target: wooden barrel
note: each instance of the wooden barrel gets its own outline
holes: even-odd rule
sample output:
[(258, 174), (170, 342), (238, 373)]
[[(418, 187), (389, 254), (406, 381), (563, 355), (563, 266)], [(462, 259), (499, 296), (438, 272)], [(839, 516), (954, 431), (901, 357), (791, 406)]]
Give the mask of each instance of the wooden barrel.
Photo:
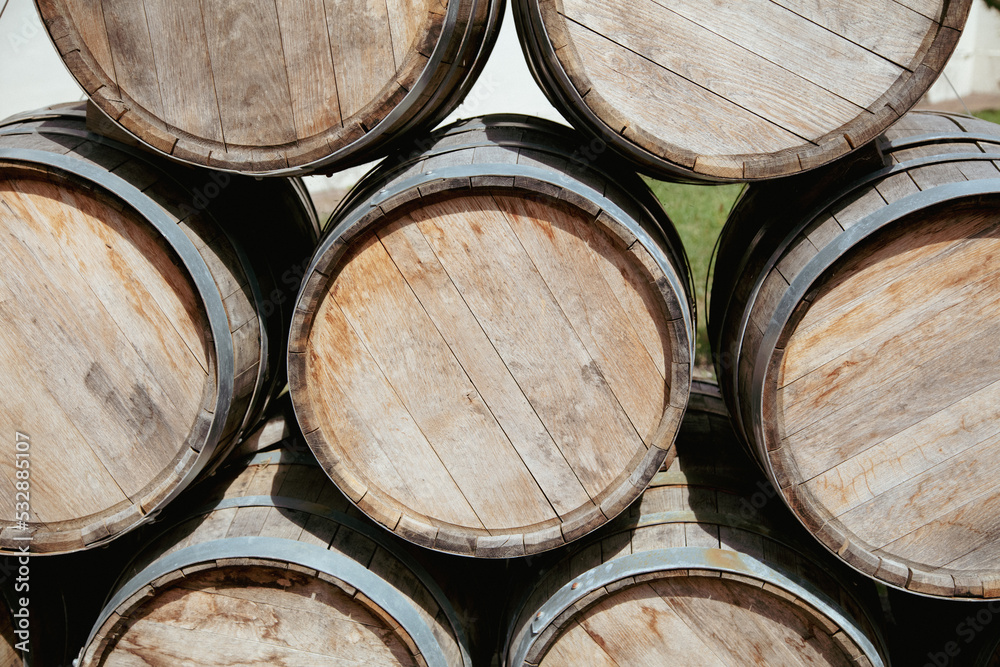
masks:
[(243, 173), (290, 175), (366, 162), (382, 155), (388, 143), (401, 135), (430, 129), (459, 104), (488, 57), (499, 26), (501, 2), (494, 0), (417, 0), (410, 2), (363, 0), (347, 3), (246, 1), (234, 4), (217, 0), (135, 3), (128, 0), (95, 3), (77, 0), (37, 0), (46, 29), (71, 73), (102, 112), (149, 147), (187, 163)]
[(309, 268), (294, 315), (289, 350), (289, 385), (297, 418), (314, 453), (333, 480), (365, 513), (405, 538), (436, 550), (483, 557), (508, 557), (543, 551), (585, 534), (619, 513), (643, 490), (668, 451), (685, 406), (690, 381), (693, 310), (682, 248), (663, 210), (642, 181), (620, 163), (583, 160), (587, 141), (565, 127), (522, 116), (495, 116), (458, 123), (432, 136), (426, 153), (394, 159), (362, 181), (338, 211)]
[(0, 307), (5, 324), (0, 342), (0, 384), (6, 391), (0, 407), (0, 426), (8, 435), (10, 455), (0, 459), (0, 550), (17, 553), (26, 543), (34, 553), (68, 552), (98, 545), (150, 518), (230, 445), (260, 415), (282, 376), (286, 333), (293, 291), (281, 281), (301, 266), (317, 237), (315, 213), (300, 182), (270, 182), (178, 167), (148, 153), (88, 133), (81, 107), (65, 107), (14, 118), (0, 124), (0, 225), (3, 231)]
[(517, 0), (513, 6), (523, 49), (538, 84), (569, 120), (654, 173), (677, 180), (722, 181), (755, 180), (794, 174), (831, 161), (874, 139), (919, 100), (941, 71), (953, 50), (972, 4), (971, 0), (861, 0), (817, 3), (800, 0), (750, 0), (706, 3), (693, 0), (594, 3), (586, 0)]
[(957, 598), (1000, 597), (1000, 394), (1000, 348), (996, 345), (1000, 260), (1000, 127), (974, 118), (913, 112), (886, 134), (879, 153), (781, 182), (750, 186), (734, 209), (722, 235), (715, 276), (709, 326), (721, 386), (743, 436), (799, 519), (832, 551), (859, 570), (892, 585), (931, 595)]
[(557, 667), (632, 665), (888, 665), (886, 647), (876, 623), (869, 616), (871, 584), (857, 576), (823, 552), (786, 512), (737, 442), (721, 399), (713, 386), (695, 383), (672, 463), (657, 475), (638, 503), (586, 543), (565, 553), (540, 576), (533, 572), (525, 594), (510, 616), (503, 665)]
[(472, 667), (460, 616), (435, 581), (404, 547), (410, 546), (360, 517), (331, 483), (304, 446), (260, 452), (243, 465), (229, 466), (188, 495), (184, 512), (171, 511), (171, 520), (126, 569), (80, 655), (79, 667), (127, 665), (268, 665), (279, 666), (364, 664), (386, 666)]

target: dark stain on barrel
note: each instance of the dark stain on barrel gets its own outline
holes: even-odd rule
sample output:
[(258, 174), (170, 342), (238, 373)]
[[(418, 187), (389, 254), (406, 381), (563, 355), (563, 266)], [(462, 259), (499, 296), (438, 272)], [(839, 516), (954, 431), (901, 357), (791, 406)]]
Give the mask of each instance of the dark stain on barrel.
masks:
[(84, 381), (85, 387), (104, 405), (107, 412), (113, 414), (118, 422), (123, 424), (140, 443), (154, 438), (169, 437), (167, 426), (163, 414), (153, 401), (144, 387), (134, 383), (128, 397), (124, 396), (99, 362), (92, 362)]

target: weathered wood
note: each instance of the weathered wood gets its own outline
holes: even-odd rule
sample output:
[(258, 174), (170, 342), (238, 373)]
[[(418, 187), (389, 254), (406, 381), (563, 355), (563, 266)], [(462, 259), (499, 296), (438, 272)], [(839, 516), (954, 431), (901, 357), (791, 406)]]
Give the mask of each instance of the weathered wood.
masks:
[[(784, 200), (789, 189), (758, 186), (734, 212), (724, 235), (719, 262), (747, 266), (746, 282), (765, 286), (754, 294), (730, 272), (713, 287), (714, 298), (730, 306), (713, 314), (712, 335), (720, 359), (740, 359), (739, 363), (718, 365), (729, 403), (741, 416), (740, 427), (801, 521), (849, 564), (890, 584), (944, 597), (982, 597), (986, 582), (996, 578), (995, 546), (1000, 536), (992, 507), (998, 502), (996, 402), (998, 379), (995, 345), (1000, 267), (1000, 219), (996, 212), (998, 172), (989, 156), (1000, 155), (1000, 126), (976, 123), (976, 132), (997, 137), (972, 144), (958, 116), (914, 112), (888, 134), (882, 148), (893, 171), (879, 174), (874, 163), (859, 170), (852, 180), (822, 170), (792, 189), (810, 193), (811, 203), (799, 196), (740, 250), (727, 239), (770, 203)], [(737, 320), (746, 314), (754, 326), (741, 337)], [(910, 144), (912, 136), (942, 134), (934, 141)], [(864, 238), (847, 243), (841, 235), (855, 234), (866, 229)], [(778, 310), (779, 302), (799, 299), (793, 309)], [(817, 263), (835, 248), (828, 270)], [(959, 188), (977, 188), (983, 192), (959, 197)], [(805, 234), (815, 251), (800, 254)], [(806, 216), (825, 221), (822, 235)], [(780, 272), (791, 280), (772, 280)], [(762, 410), (755, 414), (753, 394)]]
[[(676, 444), (676, 460), (660, 472), (630, 512), (599, 531), (592, 541), (569, 552), (538, 582), (527, 575), (531, 593), (509, 622), (504, 665), (660, 665), (664, 664), (725, 665), (746, 663), (749, 655), (762, 664), (805, 665), (887, 664), (886, 646), (865, 610), (874, 601), (873, 588), (812, 544), (809, 537), (784, 512), (741, 448), (728, 422), (713, 422), (723, 403), (715, 388), (703, 385), (695, 391)], [(556, 617), (544, 605), (561, 589), (560, 596), (616, 567), (622, 559), (645, 553), (657, 561), (644, 563), (642, 574), (619, 573), (619, 578), (578, 599)], [(817, 600), (791, 591), (783, 582), (736, 568), (741, 557), (778, 569), (796, 583), (806, 585), (842, 616), (836, 618), (818, 611)], [(691, 547), (707, 548), (705, 560), (696, 567), (675, 563), (670, 554), (689, 553)], [(531, 641), (524, 663), (518, 662), (525, 641)], [(862, 649), (857, 637), (870, 641), (875, 650)]]
[[(308, 441), (330, 476), (363, 511), (409, 540), (443, 551), (498, 558), (538, 552), (583, 535), (618, 514), (642, 489), (666, 456), (686, 402), (690, 373), (690, 310), (679, 246), (668, 220), (645, 186), (616, 163), (570, 164), (565, 142), (585, 142), (575, 134), (523, 117), (495, 117), (461, 123), (434, 136), (426, 153), (393, 160), (366, 178), (347, 198), (305, 281), (292, 327), (289, 366), (290, 392)], [(436, 169), (451, 170), (449, 179), (436, 179)]]
[[(315, 665), (367, 664), (393, 666), (425, 664), (411, 635), (417, 628), (393, 616), (373, 589), (366, 595), (351, 584), (352, 572), (339, 569), (332, 555), (326, 573), (290, 560), (251, 558), (213, 558), (210, 554), (204, 562), (177, 569), (145, 583), (145, 592), (101, 613), (107, 620), (94, 631), (82, 653), (81, 665), (177, 664), (222, 665), (244, 664)], [(429, 575), (405, 551), (405, 542), (349, 525), (341, 510), (346, 504), (342, 496), (332, 506), (316, 503), (296, 510), (282, 505), (318, 501), (330, 484), (303, 447), (290, 440), (270, 454), (256, 454), (255, 463), (235, 462), (189, 493), (185, 506), (173, 510), (159, 537), (146, 544), (120, 578), (118, 586), (134, 586), (145, 566), (173, 557), (201, 544), (251, 535), (290, 545), (309, 543), (346, 557), (378, 578), (386, 590), (405, 597), (436, 640), (449, 666), (471, 667), (460, 634), (450, 620), (457, 617), (448, 600), (434, 593)], [(225, 497), (243, 506), (225, 509), (202, 505), (206, 499)], [(315, 540), (319, 523), (329, 524), (326, 540)], [(253, 500), (255, 496), (268, 497), (273, 506)], [(299, 462), (279, 462), (284, 456)]]
[(693, 0), (649, 0), (595, 4), (577, 0), (520, 0), (513, 4), (524, 50), (540, 85), (578, 127), (584, 128), (650, 170), (674, 179), (715, 181), (752, 180), (791, 175), (830, 162), (875, 138), (915, 104), (953, 51), (972, 2), (926, 1), (918, 7), (885, 0), (827, 5), (795, 0), (718, 3), (708, 6)]
[[(0, 423), (12, 433), (26, 433), (31, 513), (24, 528), (33, 535), (31, 551), (42, 553), (78, 550), (104, 542), (144, 521), (204, 469), (220, 459), (239, 435), (259, 417), (275, 390), (282, 351), (283, 306), (264, 297), (278, 298), (277, 276), (307, 253), (316, 235), (315, 214), (294, 183), (261, 185), (248, 179), (180, 170), (140, 151), (87, 133), (82, 107), (64, 107), (23, 117), (0, 126), (0, 146), (16, 155), (0, 165), (0, 226), (7, 241), (0, 252), (6, 265), (0, 277), (0, 306), (5, 320), (0, 385), (9, 393), (0, 412)], [(21, 543), (14, 540), (17, 472), (13, 456), (0, 469), (9, 482), (2, 493), (7, 509), (0, 513), (0, 549), (16, 552)], [(281, 241), (255, 249), (253, 236), (272, 222), (280, 210), (290, 223)], [(43, 160), (15, 157), (21, 149), (48, 150), (76, 165), (65, 170), (46, 167)], [(187, 234), (171, 242), (160, 216)], [(74, 171), (96, 167), (101, 175), (90, 181)], [(228, 399), (218, 406), (222, 382), (230, 387)], [(220, 348), (226, 351), (226, 377), (222, 378)], [(201, 256), (208, 273), (191, 258)], [(232, 238), (219, 224), (232, 225)], [(261, 338), (270, 338), (266, 352)]]
[[(252, 0), (236, 6), (211, 0), (204, 3), (151, 1), (143, 4), (113, 0), (91, 3), (73, 0), (39, 0), (41, 17), (66, 65), (104, 114), (147, 145), (186, 163), (248, 173), (288, 175), (370, 161), (417, 132), (431, 128), (457, 106), (486, 61), (495, 34), (501, 3), (491, 0), (393, 0), (367, 0), (343, 4), (312, 0), (301, 2)], [(393, 111), (392, 120), (381, 123)]]

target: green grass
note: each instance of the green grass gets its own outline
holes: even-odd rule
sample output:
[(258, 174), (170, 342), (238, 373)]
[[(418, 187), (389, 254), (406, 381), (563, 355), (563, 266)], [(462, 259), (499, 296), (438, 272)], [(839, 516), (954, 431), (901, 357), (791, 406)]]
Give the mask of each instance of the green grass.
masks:
[(975, 111), (973, 115), (983, 119), (991, 122), (1000, 124), (1000, 109), (992, 109), (990, 110), (985, 110), (976, 112)]
[(648, 180), (649, 185), (660, 201), (680, 234), (691, 268), (696, 291), (698, 316), (696, 346), (696, 378), (715, 378), (706, 326), (706, 285), (710, 289), (709, 265), (715, 244), (731, 208), (742, 189), (742, 185), (709, 186), (705, 185), (685, 185)]

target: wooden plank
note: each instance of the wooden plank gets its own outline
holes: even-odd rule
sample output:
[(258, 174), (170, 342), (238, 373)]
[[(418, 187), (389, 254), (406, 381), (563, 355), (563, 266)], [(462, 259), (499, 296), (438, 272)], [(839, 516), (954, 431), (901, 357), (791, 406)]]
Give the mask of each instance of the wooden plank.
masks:
[[(823, 88), (865, 109), (882, 96), (904, 70), (900, 67), (830, 30), (770, 1), (734, 3), (721, 3), (708, 7), (694, 0), (659, 0), (658, 4), (744, 49), (786, 69)], [(899, 27), (889, 24), (893, 30)]]
[[(805, 428), (786, 438), (785, 446), (792, 448), (801, 475), (807, 479), (827, 470), (847, 458), (865, 450), (937, 413), (940, 409), (964, 398), (996, 381), (995, 366), (989, 365), (1000, 361), (1000, 350), (985, 348), (980, 340), (955, 341), (945, 352), (937, 355), (898, 380), (887, 384), (880, 392), (839, 410), (829, 418)], [(983, 332), (991, 336), (1000, 335), (1000, 326), (994, 326)], [(899, 408), (899, 404), (906, 405), (906, 411)], [(891, 401), (883, 397), (893, 397)]]
[(914, 479), (934, 466), (951, 460), (955, 456), (972, 448), (979, 449), (987, 440), (1000, 432), (1000, 381), (994, 383), (953, 404), (861, 453), (848, 459), (806, 483), (806, 487), (835, 517), (843, 514), (908, 480)]
[[(862, 539), (876, 547), (894, 553), (887, 545), (908, 534), (929, 525), (940, 527), (950, 523), (939, 521), (940, 517), (948, 516), (977, 499), (1000, 496), (1000, 434), (960, 453), (878, 495), (872, 500), (845, 513), (838, 518)], [(968, 532), (961, 541), (951, 530), (945, 543), (937, 542), (937, 555), (929, 564), (936, 565), (950, 561), (955, 554), (966, 552), (966, 540), (981, 541), (981, 533), (974, 524), (965, 523)], [(922, 558), (927, 558), (927, 543), (935, 539), (933, 529), (923, 530)], [(905, 550), (899, 557), (913, 559)]]
[[(1000, 525), (997, 519), (1000, 508), (1000, 494), (993, 488), (979, 496), (908, 534), (884, 546), (883, 551), (927, 563), (928, 569), (936, 567), (954, 568), (985, 579), (997, 577), (996, 560), (990, 560), (990, 555), (995, 552)], [(940, 574), (948, 575), (947, 569)]]
[[(392, 440), (385, 440), (391, 435), (378, 428), (374, 431), (368, 427), (365, 416), (372, 417), (363, 404), (360, 411), (341, 387), (333, 370), (327, 366), (316, 364), (311, 369), (310, 381), (317, 387), (323, 387), (322, 391), (317, 390), (312, 399), (317, 412), (327, 421), (322, 433), (327, 441), (325, 445), (330, 455), (359, 468), (369, 470), (381, 489), (402, 503), (415, 508), (424, 506), (425, 500), (418, 500), (418, 494), (411, 488), (403, 467), (407, 462), (416, 463), (410, 460), (406, 450), (396, 452), (392, 450)], [(365, 442), (369, 444), (356, 459), (354, 451), (345, 449), (342, 443)], [(318, 345), (323, 346), (327, 341), (318, 333), (316, 340)], [(454, 484), (450, 478), (444, 477), (449, 484)], [(444, 471), (439, 471), (438, 475), (445, 475)]]
[(353, 3), (326, 2), (326, 15), (342, 118), (346, 121), (375, 100), (386, 85), (392, 81), (399, 64), (394, 61), (387, 6), (385, 0), (367, 0), (363, 2)]
[(735, 154), (773, 152), (801, 145), (801, 138), (773, 123), (765, 121), (733, 102), (719, 97), (682, 77), (637, 56), (632, 52), (597, 33), (570, 21), (567, 25), (577, 56), (594, 71), (589, 80), (595, 90), (625, 117), (667, 145), (675, 145), (703, 155)]
[(224, 137), (227, 145), (270, 146), (294, 142), (296, 138), (294, 123), (289, 112), (291, 107), (288, 79), (283, 58), (274, 0), (251, 0), (235, 5), (225, 0), (204, 0), (202, 9)]
[(162, 104), (151, 42), (150, 31), (144, 8), (141, 4), (114, 2), (110, 0), (101, 0), (109, 44), (114, 65), (112, 72), (119, 87), (127, 98), (155, 117), (161, 115)]
[(660, 667), (672, 656), (683, 655), (687, 664), (704, 666), (728, 664), (702, 641), (696, 630), (678, 616), (650, 585), (642, 584), (625, 589), (600, 601), (579, 618), (578, 622), (617, 664), (638, 667)]
[(80, 40), (93, 58), (97, 66), (102, 70), (105, 80), (113, 85), (117, 81), (114, 60), (109, 39), (109, 31), (103, 9), (103, 2), (93, 2), (93, 0), (63, 0), (57, 7), (69, 17), (79, 36)]
[[(356, 450), (346, 445), (332, 443), (338, 455), (346, 455), (360, 472), (366, 471), (361, 465), (369, 457), (364, 451), (374, 451), (376, 443), (390, 460), (405, 473), (407, 487), (414, 489), (411, 507), (415, 511), (457, 525), (482, 526), (467, 500), (393, 389), (334, 299), (326, 298), (315, 318), (309, 343), (312, 350), (309, 367), (312, 400), (324, 401), (325, 387), (336, 385), (349, 397), (363, 397), (349, 403), (376, 440), (367, 442), (367, 449), (356, 451), (358, 458), (351, 458)], [(343, 431), (336, 430), (342, 423), (335, 420), (339, 405), (329, 403), (320, 412), (324, 433), (336, 433), (339, 439)], [(433, 494), (422, 493), (421, 489), (435, 489)], [(380, 483), (373, 476), (368, 483)]]
[(589, 503), (590, 497), (555, 444), (495, 349), (411, 218), (404, 216), (380, 230), (379, 237), (395, 264), (458, 360), (557, 513), (564, 514)]
[(573, 621), (569, 628), (563, 631), (539, 664), (543, 667), (577, 667), (581, 665), (586, 665), (594, 667), (618, 667), (618, 663), (613, 660), (605, 651), (603, 647), (577, 622)]
[(326, 12), (323, 0), (277, 0), (276, 5), (280, 30), (283, 37), (282, 46), (290, 93), (291, 111), (295, 124), (296, 135), (300, 139), (311, 137), (342, 125), (336, 75), (330, 43), (330, 36), (326, 22)]
[[(629, 5), (630, 22), (623, 23), (621, 9), (609, 5), (588, 3), (583, 0), (563, 0), (563, 14), (568, 18), (632, 52), (631, 60), (645, 59), (778, 126), (808, 141), (822, 136), (857, 117), (864, 109), (825, 90), (790, 71), (734, 44), (649, 0)], [(590, 70), (590, 79), (600, 90), (602, 78), (596, 70)], [(685, 35), (684, 40), (664, 40), (663, 34)], [(734, 153), (738, 151), (717, 150), (712, 153)], [(747, 78), (753, 78), (754, 85), (746, 86)], [(570, 34), (576, 39), (576, 35), (571, 27)]]
[[(69, 190), (58, 191), (39, 182), (22, 181), (18, 189), (31, 200), (27, 209), (41, 225), (49, 227), (63, 249), (62, 258), (66, 265), (75, 267), (81, 279), (89, 285), (122, 331), (126, 333), (170, 396), (174, 407), (185, 412), (196, 408), (200, 402), (212, 351), (205, 332), (208, 326), (201, 298), (175, 253), (147, 223), (110, 212), (107, 206), (82, 193)], [(46, 206), (50, 199), (55, 206)]]
[(429, 3), (421, 0), (386, 0), (387, 15), (394, 63), (397, 69), (401, 68), (411, 54), (420, 44), (414, 40), (422, 37), (421, 30), (428, 30), (428, 18)]
[[(23, 363), (23, 346), (10, 327), (2, 327), (0, 334), (0, 387), (7, 397), (0, 412), (0, 426), (9, 433), (22, 432), (30, 436), (31, 486), (35, 492), (30, 501), (32, 522), (53, 522), (74, 519), (99, 513), (128, 499), (74, 424), (72, 413), (61, 405), (57, 394), (53, 394), (38, 377), (34, 370)], [(15, 521), (15, 455), (0, 463), (0, 473), (5, 481), (0, 490), (0, 499), (3, 503), (2, 519), (11, 522)], [(23, 317), (23, 311), (12, 312), (4, 300), (0, 305), (0, 312), (11, 318)], [(68, 442), (76, 444), (71, 447), (46, 447), (45, 443)], [(80, 484), (80, 471), (91, 471), (86, 484)], [(5, 211), (0, 205), (0, 218)], [(73, 489), (73, 493), (65, 493), (65, 489)]]
[[(410, 289), (378, 238), (373, 238), (358, 246), (358, 250), (342, 267), (332, 288), (334, 298), (399, 398), (487, 530), (509, 529), (544, 521), (556, 515), (474, 385)], [(421, 490), (423, 495), (434, 495), (438, 491), (430, 487)], [(468, 456), (471, 447), (475, 447), (475, 459)]]
[(163, 121), (183, 131), (220, 143), (224, 141), (214, 78), (202, 14), (199, 6), (190, 3), (167, 0), (144, 0), (152, 51), (161, 95)]
[[(988, 212), (973, 215), (940, 214), (919, 224), (919, 228), (910, 227), (891, 230), (851, 253), (851, 257), (843, 264), (836, 281), (829, 283), (814, 300), (786, 347), (784, 373), (786, 385), (857, 345), (882, 333), (900, 329), (921, 305), (933, 305), (937, 311), (958, 300), (968, 284), (992, 273), (995, 266), (989, 261), (993, 251), (991, 242), (963, 243), (963, 239), (985, 234), (997, 224), (997, 218)], [(859, 338), (850, 322), (864, 322), (865, 335)], [(933, 276), (933, 280), (920, 280), (920, 276)]]
[[(669, 398), (664, 380), (666, 368), (657, 368), (604, 277), (616, 263), (606, 258), (620, 256), (626, 253), (624, 248), (614, 246), (610, 238), (601, 230), (566, 211), (541, 201), (518, 197), (493, 196), (515, 234), (589, 354), (597, 363), (601, 373), (639, 435), (648, 445), (660, 421)], [(655, 320), (661, 339), (667, 338), (667, 325), (663, 318), (663, 307), (646, 314), (646, 318)], [(670, 343), (665, 341), (659, 347), (670, 349)], [(641, 267), (634, 267), (633, 272), (641, 271)]]
[(700, 577), (682, 578), (674, 577), (654, 581), (649, 584), (682, 620), (691, 627), (708, 650), (728, 662), (741, 663), (745, 656), (754, 655), (762, 664), (785, 665), (836, 664), (846, 663), (843, 651), (826, 633), (819, 629), (808, 608), (787, 602), (779, 597), (731, 580)]
[(914, 359), (931, 360), (942, 355), (949, 356), (952, 345), (975, 330), (977, 325), (997, 313), (1000, 303), (982, 303), (1000, 284), (1000, 275), (994, 274), (964, 286), (965, 291), (957, 297), (951, 296), (941, 303), (928, 302), (922, 312), (913, 313), (897, 327), (890, 327), (819, 367), (814, 371), (781, 388), (782, 416), (786, 433), (792, 434), (831, 415), (838, 410), (855, 404), (869, 396), (884, 395), (887, 386), (914, 374), (916, 368), (908, 361)]
[(414, 213), (418, 225), (558, 446), (591, 496), (607, 488), (629, 465), (632, 458), (644, 446), (594, 363), (575, 334), (503, 216), (490, 198), (467, 197), (431, 204)]
[[(162, 369), (149, 367), (126, 334), (141, 342), (145, 334), (153, 337), (147, 350), (157, 346), (170, 350), (169, 338), (156, 328), (167, 325), (161, 313), (153, 312), (151, 318), (134, 326), (135, 331), (122, 331), (93, 290), (116, 286), (127, 293), (107, 300), (112, 308), (131, 290), (140, 296), (131, 303), (142, 313), (143, 308), (154, 311), (142, 297), (142, 286), (134, 284), (132, 275), (122, 282), (120, 259), (101, 245), (108, 264), (95, 263), (90, 274), (83, 273), (67, 247), (74, 235), (86, 236), (86, 231), (72, 230), (60, 203), (38, 197), (30, 199), (29, 207), (41, 206), (18, 216), (24, 224), (10, 230), (16, 234), (5, 248), (16, 255), (6, 258), (8, 267), (30, 261), (32, 268), (8, 276), (8, 288), (22, 295), (40, 315), (29, 319), (20, 316), (11, 318), (12, 328), (20, 333), (20, 350), (33, 360), (36, 380), (49, 387), (113, 476), (132, 494), (159, 474), (177, 453), (196, 417), (204, 385), (204, 372), (185, 350), (165, 365), (169, 370), (175, 362), (178, 376), (187, 380), (194, 396), (185, 395), (177, 388), (168, 395), (156, 373)], [(54, 229), (49, 233), (37, 225), (45, 219)], [(115, 218), (110, 210), (104, 210), (101, 218)], [(92, 220), (99, 236), (101, 222)]]
[(196, 544), (226, 537), (235, 518), (238, 507), (215, 511), (196, 517), (190, 521), (178, 526), (175, 542), (171, 543), (159, 556), (162, 557)]
[[(835, 5), (819, 5), (809, 0), (772, 0), (777, 4), (787, 8), (827, 29), (852, 41), (902, 67), (910, 68), (919, 48), (928, 32), (935, 27), (930, 19), (911, 9), (902, 3), (891, 0), (874, 0), (870, 2), (839, 3)], [(939, 16), (941, 4), (940, 0), (927, 0), (937, 6)]]

